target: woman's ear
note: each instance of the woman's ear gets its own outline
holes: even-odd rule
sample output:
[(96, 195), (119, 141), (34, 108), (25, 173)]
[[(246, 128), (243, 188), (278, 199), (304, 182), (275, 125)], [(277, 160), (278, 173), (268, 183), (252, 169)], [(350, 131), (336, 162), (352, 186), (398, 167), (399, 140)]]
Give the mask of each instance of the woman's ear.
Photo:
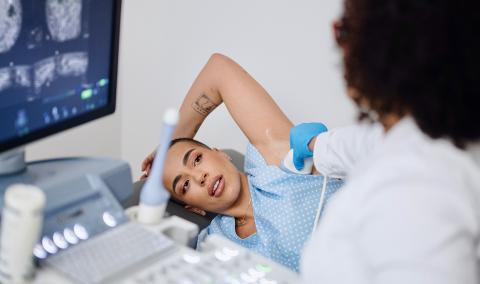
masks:
[(203, 210), (199, 208), (188, 205), (184, 205), (186, 206), (184, 208), (191, 212), (199, 215), (204, 216), (206, 215), (206, 211)]

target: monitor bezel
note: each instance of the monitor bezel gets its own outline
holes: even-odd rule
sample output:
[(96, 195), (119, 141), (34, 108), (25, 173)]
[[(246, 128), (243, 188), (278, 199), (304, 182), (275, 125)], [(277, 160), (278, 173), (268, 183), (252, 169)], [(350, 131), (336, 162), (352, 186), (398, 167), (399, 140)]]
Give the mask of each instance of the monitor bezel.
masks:
[(96, 109), (43, 129), (38, 130), (21, 137), (16, 137), (0, 143), (0, 154), (7, 151), (24, 146), (29, 143), (39, 140), (58, 133), (75, 127), (114, 113), (116, 109), (116, 95), (117, 87), (118, 65), (119, 48), (120, 38), (121, 10), (122, 0), (113, 0), (113, 17), (111, 50), (111, 63), (109, 72), (110, 76), (109, 80), (108, 101), (107, 105), (100, 108)]

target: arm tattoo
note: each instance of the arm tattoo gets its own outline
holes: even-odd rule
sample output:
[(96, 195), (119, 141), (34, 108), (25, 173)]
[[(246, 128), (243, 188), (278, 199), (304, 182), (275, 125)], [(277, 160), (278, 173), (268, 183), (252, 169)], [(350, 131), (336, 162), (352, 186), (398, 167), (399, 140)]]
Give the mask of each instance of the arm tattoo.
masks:
[(205, 94), (202, 94), (196, 101), (192, 103), (192, 108), (200, 114), (206, 116), (218, 106), (212, 102)]

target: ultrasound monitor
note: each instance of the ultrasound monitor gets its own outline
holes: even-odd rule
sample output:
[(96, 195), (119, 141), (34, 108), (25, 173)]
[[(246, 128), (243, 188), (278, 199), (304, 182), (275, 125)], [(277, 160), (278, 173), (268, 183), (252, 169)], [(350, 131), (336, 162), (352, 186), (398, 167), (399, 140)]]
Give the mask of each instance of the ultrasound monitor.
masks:
[(27, 143), (112, 113), (115, 109), (115, 90), (116, 84), (120, 6), (120, 1), (108, 0), (0, 0), (0, 153), (18, 147)]
[[(121, 10), (121, 0), (0, 0), (0, 196), (11, 183), (26, 183), (38, 185), (45, 189), (51, 187), (53, 183), (67, 185), (72, 180), (78, 180), (78, 176), (89, 174), (97, 175), (110, 187), (118, 199), (124, 199), (127, 194), (118, 190), (120, 182), (132, 183), (128, 165), (124, 162), (97, 158), (57, 159), (25, 163), (24, 147), (28, 143), (113, 113), (115, 109), (120, 20)], [(121, 172), (125, 177), (119, 177)]]

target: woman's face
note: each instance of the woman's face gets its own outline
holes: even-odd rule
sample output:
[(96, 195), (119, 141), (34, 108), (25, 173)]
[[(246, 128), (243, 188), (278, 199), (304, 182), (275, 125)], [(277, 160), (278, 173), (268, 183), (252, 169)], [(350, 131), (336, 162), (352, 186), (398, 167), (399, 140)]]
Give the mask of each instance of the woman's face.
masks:
[(239, 196), (241, 187), (240, 173), (230, 161), (230, 158), (224, 153), (215, 149), (209, 149), (188, 141), (182, 141), (175, 144), (169, 149), (165, 163), (165, 167), (163, 179), (164, 186), (171, 192), (173, 196), (189, 205), (208, 211), (218, 213), (222, 213), (233, 205)]

